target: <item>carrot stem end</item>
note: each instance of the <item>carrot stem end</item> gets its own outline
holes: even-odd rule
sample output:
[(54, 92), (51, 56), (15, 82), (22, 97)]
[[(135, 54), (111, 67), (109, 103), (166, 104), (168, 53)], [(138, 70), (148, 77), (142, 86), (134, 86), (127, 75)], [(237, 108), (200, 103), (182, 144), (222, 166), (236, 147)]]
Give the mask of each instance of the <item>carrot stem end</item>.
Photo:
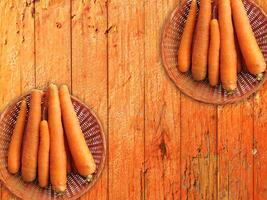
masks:
[(56, 196), (59, 197), (64, 195), (65, 191), (61, 192), (56, 192)]
[(235, 90), (227, 90), (226, 93), (227, 91), (227, 96), (233, 95), (235, 92)]
[(261, 81), (263, 78), (263, 73), (259, 73), (261, 74), (257, 74), (256, 77), (257, 81)]
[(86, 178), (87, 183), (88, 182), (91, 182), (93, 179), (93, 175), (88, 175)]

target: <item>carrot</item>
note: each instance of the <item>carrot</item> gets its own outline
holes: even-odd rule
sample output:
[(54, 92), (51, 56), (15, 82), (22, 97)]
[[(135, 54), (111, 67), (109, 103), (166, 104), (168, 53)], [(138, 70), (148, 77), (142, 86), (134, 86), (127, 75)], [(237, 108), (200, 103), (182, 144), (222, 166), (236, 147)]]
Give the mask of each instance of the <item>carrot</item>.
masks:
[(220, 48), (220, 33), (218, 21), (217, 19), (212, 19), (210, 25), (210, 42), (209, 53), (208, 68), (209, 82), (211, 86), (216, 86), (219, 82), (219, 66)]
[(35, 180), (37, 172), (38, 153), (39, 139), (39, 127), (41, 119), (41, 103), (43, 92), (39, 90), (33, 90), (31, 94), (31, 98), (30, 105), (28, 120), (27, 124), (23, 143), (22, 162), (22, 177), (25, 182), (30, 182), (34, 180)]
[(238, 42), (237, 35), (236, 37), (236, 32), (234, 32), (235, 40), (235, 44), (237, 56), (237, 71), (239, 74), (242, 70), (242, 56)]
[(63, 193), (66, 189), (67, 176), (66, 169), (67, 166), (65, 146), (64, 143), (64, 136), (61, 118), (61, 111), (59, 97), (57, 85), (51, 84), (48, 90), (48, 122), (50, 137), (50, 178), (53, 189), (58, 193)]
[(231, 9), (230, 0), (219, 0), (218, 4), (219, 18), (219, 26), (221, 31), (222, 29), (221, 37), (221, 41), (220, 62), (220, 66), (221, 80), (223, 88), (229, 93), (232, 93), (237, 87), (237, 56), (235, 47), (234, 34), (233, 26), (232, 22)]
[(67, 169), (67, 174), (71, 173), (72, 168), (71, 165), (71, 157), (69, 148), (68, 144), (65, 133), (64, 135), (64, 141), (66, 153), (67, 164), (67, 168), (66, 171)]
[(94, 161), (93, 157), (87, 145), (83, 134), (77, 117), (73, 106), (72, 103), (68, 89), (66, 85), (64, 85), (60, 87), (60, 100), (62, 111), (63, 120), (63, 124), (65, 129), (68, 142), (71, 154), (75, 165), (79, 174), (82, 176), (86, 177), (89, 182), (92, 177), (93, 172), (94, 173), (96, 169), (96, 165)]
[(238, 73), (243, 72), (241, 71), (247, 72), (246, 64), (244, 63), (244, 59), (242, 55), (242, 52), (241, 52), (237, 37), (235, 29), (234, 28), (235, 34), (235, 42), (237, 57), (237, 71)]
[(206, 79), (208, 60), (209, 36), (209, 30), (211, 18), (211, 0), (200, 0), (200, 9), (197, 23), (195, 33), (194, 43), (193, 47), (192, 58), (192, 73), (193, 77), (196, 81), (200, 81)]
[[(248, 70), (246, 65), (244, 59), (241, 59), (241, 61), (242, 71), (247, 72), (248, 72)], [(243, 58), (243, 57), (242, 56), (242, 58)]]
[(193, 35), (194, 30), (196, 21), (197, 13), (197, 4), (196, 0), (192, 0), (192, 1), (189, 14), (186, 22), (183, 34), (181, 40), (178, 52), (178, 69), (182, 72), (186, 72), (189, 70), (191, 63), (191, 54)]
[(39, 186), (41, 187), (45, 187), (48, 185), (49, 177), (49, 154), (50, 142), (48, 124), (46, 120), (42, 120), (40, 124), (40, 141), (38, 155), (38, 178)]
[(20, 168), (21, 162), (21, 151), (23, 136), (25, 124), (26, 116), (27, 105), (25, 100), (22, 100), (20, 106), (20, 110), (11, 139), (11, 140), (8, 151), (8, 171), (13, 174), (14, 174), (18, 173)]
[(73, 159), (71, 158), (73, 157), (70, 157), (71, 169), (73, 173), (78, 173), (78, 172)]
[(233, 13), (234, 24), (236, 28), (237, 37), (238, 39), (241, 51), (249, 72), (257, 77), (258, 80), (261, 80), (263, 77), (263, 73), (266, 69), (266, 65), (264, 57), (258, 45), (254, 34), (248, 18), (247, 13), (243, 4), (241, 0), (231, 0), (232, 11)]

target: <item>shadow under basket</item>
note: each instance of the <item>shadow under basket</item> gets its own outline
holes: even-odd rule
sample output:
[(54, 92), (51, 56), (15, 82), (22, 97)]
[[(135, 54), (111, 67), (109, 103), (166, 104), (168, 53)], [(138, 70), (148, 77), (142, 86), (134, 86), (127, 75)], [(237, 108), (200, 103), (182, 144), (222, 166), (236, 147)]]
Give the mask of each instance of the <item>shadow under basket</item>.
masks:
[[(219, 85), (216, 87), (211, 87), (207, 80), (199, 82), (193, 80), (191, 72), (185, 73), (180, 72), (177, 67), (178, 63), (177, 59), (178, 49), (187, 17), (188, 17), (191, 1), (187, 1), (180, 7), (178, 6), (173, 12), (167, 21), (163, 31), (163, 34), (161, 46), (163, 64), (168, 75), (178, 88), (186, 95), (198, 101), (211, 104), (220, 105), (230, 103), (232, 103), (246, 99), (258, 90), (267, 79), (267, 75), (265, 72), (263, 79), (259, 82), (256, 77), (244, 71), (238, 74), (238, 83), (237, 89), (234, 94), (230, 95)], [(266, 62), (267, 60), (267, 16), (261, 8), (253, 2), (248, 0), (245, 0), (244, 3), (251, 25), (258, 43), (261, 49)]]
[(44, 189), (40, 188), (37, 181), (30, 183), (24, 183), (20, 174), (14, 175), (10, 174), (7, 170), (7, 153), (13, 130), (18, 116), (20, 104), (22, 99), (25, 98), (27, 102), (27, 106), (29, 109), (30, 95), (29, 93), (9, 105), (0, 116), (0, 178), (4, 186), (8, 188), (13, 194), (22, 199), (28, 200), (31, 199), (45, 200), (54, 199), (66, 199), (73, 200), (78, 198), (88, 191), (96, 182), (99, 178), (104, 167), (106, 152), (106, 145), (105, 136), (101, 124), (97, 118), (87, 106), (75, 97), (71, 97), (74, 108), (77, 115), (87, 144), (91, 151), (95, 161), (97, 168), (92, 180), (89, 184), (86, 179), (75, 173), (71, 172), (67, 178), (67, 189), (63, 196), (59, 196), (51, 189), (51, 185)]

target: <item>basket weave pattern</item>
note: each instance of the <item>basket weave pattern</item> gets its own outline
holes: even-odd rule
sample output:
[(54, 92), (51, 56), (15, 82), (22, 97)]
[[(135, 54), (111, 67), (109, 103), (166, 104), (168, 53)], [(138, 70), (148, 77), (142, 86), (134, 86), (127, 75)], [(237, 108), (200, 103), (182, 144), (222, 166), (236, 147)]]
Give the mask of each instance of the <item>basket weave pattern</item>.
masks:
[[(210, 87), (207, 79), (206, 81), (198, 82), (194, 81), (190, 72), (184, 74), (179, 71), (177, 67), (177, 54), (179, 45), (187, 17), (189, 13), (191, 2), (191, 0), (185, 2), (181, 7), (177, 7), (173, 12), (171, 16), (166, 23), (163, 33), (162, 42), (162, 57), (164, 66), (167, 73), (171, 79), (182, 92), (196, 100), (206, 103), (215, 104), (219, 105), (239, 101), (248, 97), (258, 90), (264, 83), (267, 77), (266, 72), (262, 81), (257, 81), (255, 77), (246, 72), (241, 72), (238, 76), (238, 84), (237, 91), (232, 95), (227, 95), (226, 91), (222, 89), (221, 85), (214, 88)], [(245, 0), (244, 4), (247, 11), (250, 22), (258, 43), (264, 55), (266, 62), (267, 60), (267, 19), (266, 15), (261, 8), (251, 1)]]
[(76, 113), (80, 122), (81, 128), (84, 134), (87, 144), (91, 151), (97, 166), (93, 181), (89, 183), (82, 177), (78, 174), (72, 173), (68, 175), (67, 188), (66, 193), (62, 196), (58, 197), (51, 189), (51, 184), (48, 188), (44, 189), (39, 187), (37, 181), (30, 183), (24, 183), (22, 179), (20, 174), (15, 175), (11, 175), (7, 170), (7, 153), (12, 134), (19, 111), (19, 109), (22, 98), (26, 98), (27, 106), (29, 109), (30, 95), (28, 94), (6, 108), (6, 109), (2, 114), (0, 118), (0, 176), (1, 180), (6, 187), (14, 194), (20, 198), (29, 200), (30, 199), (46, 200), (51, 199), (76, 199), (78, 198), (92, 187), (99, 177), (103, 169), (104, 165), (106, 152), (105, 141), (105, 137), (101, 125), (94, 114), (90, 110), (87, 106), (74, 97), (72, 97), (72, 101)]

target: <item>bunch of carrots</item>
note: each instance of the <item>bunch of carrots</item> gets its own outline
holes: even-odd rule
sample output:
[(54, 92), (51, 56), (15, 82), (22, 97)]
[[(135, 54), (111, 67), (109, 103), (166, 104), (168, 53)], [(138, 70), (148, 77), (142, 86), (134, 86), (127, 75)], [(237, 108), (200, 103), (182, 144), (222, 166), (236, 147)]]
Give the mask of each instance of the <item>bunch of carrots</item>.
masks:
[(60, 194), (64, 193), (66, 189), (67, 179), (67, 174), (72, 171), (77, 173), (84, 177), (90, 182), (96, 169), (96, 165), (92, 155), (87, 145), (72, 103), (69, 91), (67, 85), (62, 85), (59, 90), (56, 85), (52, 84), (48, 87), (47, 98), (47, 112), (42, 107), (41, 103), (44, 96), (43, 90), (32, 90), (28, 118), (26, 121), (27, 113), (27, 108), (26, 101), (22, 100), (19, 113), (8, 150), (8, 162), (7, 166), (10, 173), (15, 174), (21, 170), (22, 178), (25, 182), (31, 182), (38, 178), (39, 187), (47, 187), (50, 179), (51, 184), (54, 191)]
[[(237, 87), (237, 75), (240, 71), (244, 70), (256, 76), (257, 80), (261, 80), (266, 69), (266, 62), (259, 46), (257, 42), (251, 26), (244, 6), (242, 0), (217, 0), (218, 14), (218, 20), (212, 16), (212, 5), (211, 0), (200, 0), (200, 7), (198, 17), (197, 16), (197, 4), (196, 0), (192, 0), (190, 9), (178, 51), (178, 70), (184, 73), (187, 72), (191, 69), (194, 80), (199, 81), (205, 80), (207, 76), (211, 86), (217, 86), (221, 80), (221, 82), (223, 87), (229, 94), (234, 92)], [(242, 68), (242, 60), (244, 60), (246, 68)]]

